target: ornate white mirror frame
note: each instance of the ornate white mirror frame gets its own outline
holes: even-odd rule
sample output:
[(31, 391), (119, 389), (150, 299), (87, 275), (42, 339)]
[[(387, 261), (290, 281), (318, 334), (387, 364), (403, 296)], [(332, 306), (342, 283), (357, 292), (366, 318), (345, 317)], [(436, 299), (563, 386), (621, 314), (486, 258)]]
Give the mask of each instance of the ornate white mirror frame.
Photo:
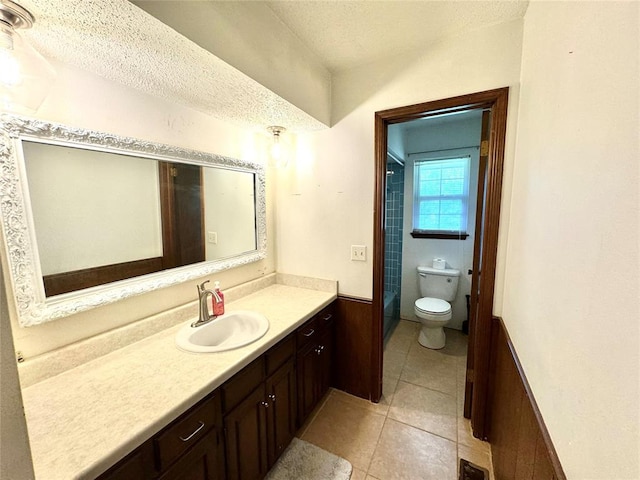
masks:
[[(266, 258), (266, 211), (265, 172), (261, 165), (233, 158), (130, 138), (31, 119), (2, 115), (0, 119), (0, 217), (4, 242), (4, 256), (20, 326), (32, 326), (159, 289), (260, 260)], [(159, 160), (216, 167), (254, 174), (256, 249), (232, 257), (192, 264), (64, 294), (46, 297), (45, 293), (34, 224), (32, 216), (21, 140), (28, 140)]]

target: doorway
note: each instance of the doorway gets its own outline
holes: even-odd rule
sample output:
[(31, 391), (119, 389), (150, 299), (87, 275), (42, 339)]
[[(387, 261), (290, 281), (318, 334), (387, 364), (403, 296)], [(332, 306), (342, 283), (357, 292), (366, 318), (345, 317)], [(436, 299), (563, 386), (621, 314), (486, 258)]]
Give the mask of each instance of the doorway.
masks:
[(476, 256), (483, 272), (476, 268), (472, 290), (474, 301), (470, 307), (469, 352), (466, 376), (465, 409), (470, 417), (474, 435), (487, 440), (490, 409), (488, 404), (492, 314), (494, 292), (498, 234), (508, 95), (508, 88), (498, 89), (377, 112), (375, 116), (375, 159), (376, 175), (374, 209), (374, 232), (373, 313), (374, 318), (372, 362), (372, 399), (378, 402), (382, 393), (383, 350), (384, 330), (383, 321), (384, 313), (385, 212), (387, 177), (388, 127), (394, 124), (451, 113), (481, 110), (490, 112), (489, 121), (486, 126), (487, 138), (482, 142), (481, 154), (486, 160), (485, 178), (477, 183), (483, 187), (482, 198), (480, 240), (475, 242)]

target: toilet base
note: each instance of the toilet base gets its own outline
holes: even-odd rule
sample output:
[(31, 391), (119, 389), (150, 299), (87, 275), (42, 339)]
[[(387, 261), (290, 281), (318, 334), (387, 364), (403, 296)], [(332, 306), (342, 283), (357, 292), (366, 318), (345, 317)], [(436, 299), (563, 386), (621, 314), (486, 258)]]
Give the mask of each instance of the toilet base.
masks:
[(430, 328), (423, 325), (420, 331), (418, 339), (419, 344), (427, 348), (436, 350), (444, 348), (446, 341), (446, 336), (443, 327)]

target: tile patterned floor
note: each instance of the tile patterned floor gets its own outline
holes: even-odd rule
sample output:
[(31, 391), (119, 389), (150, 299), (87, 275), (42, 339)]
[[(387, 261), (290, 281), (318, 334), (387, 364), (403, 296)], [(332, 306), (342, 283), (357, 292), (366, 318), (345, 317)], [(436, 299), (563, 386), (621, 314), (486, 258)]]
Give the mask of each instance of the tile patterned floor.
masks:
[(471, 436), (469, 421), (462, 416), (466, 361), (467, 337), (457, 330), (447, 330), (447, 343), (444, 349), (437, 351), (427, 349), (417, 344), (418, 323), (401, 320), (384, 348), (383, 398), (377, 405), (333, 389), (325, 397), (308, 422), (298, 434), (301, 438), (350, 461), (354, 468), (351, 480), (457, 480), (459, 458), (464, 458), (488, 469), (493, 480), (489, 444)]

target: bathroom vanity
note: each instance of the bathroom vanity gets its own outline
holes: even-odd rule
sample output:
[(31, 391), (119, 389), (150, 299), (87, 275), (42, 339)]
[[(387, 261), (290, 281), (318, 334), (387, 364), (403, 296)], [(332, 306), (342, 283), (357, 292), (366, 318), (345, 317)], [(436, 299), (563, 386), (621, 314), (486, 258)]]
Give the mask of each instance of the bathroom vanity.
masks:
[[(13, 311), (18, 327), (34, 327), (71, 316), (96, 335), (49, 350), (18, 365), (36, 479), (54, 480), (109, 478), (262, 478), (330, 385), (334, 319), (331, 305), (337, 295), (337, 282), (274, 273), (260, 277), (273, 266), (257, 265), (259, 278), (225, 291), (227, 316), (192, 335), (187, 328), (198, 316), (197, 301), (159, 313), (148, 304), (139, 317), (135, 307), (109, 308), (93, 316), (91, 311), (153, 292), (156, 300), (164, 289), (206, 279), (217, 273), (267, 259), (266, 175), (263, 165), (240, 159), (21, 117), (0, 114), (0, 159), (4, 200), (0, 213)], [(266, 317), (270, 328), (244, 338), (234, 350), (200, 353), (182, 343), (176, 347), (176, 335), (184, 326), (192, 346), (215, 331), (222, 338), (231, 338), (229, 331), (246, 333), (246, 322)], [(120, 188), (125, 185), (132, 187), (127, 197)], [(104, 318), (111, 310), (119, 318)], [(190, 211), (188, 218), (174, 213)]]
[[(92, 314), (92, 310), (153, 292), (156, 300), (165, 289), (207, 279), (220, 272), (262, 261), (249, 277), (274, 268), (263, 263), (267, 255), (266, 175), (263, 165), (246, 160), (5, 114), (0, 115), (0, 158), (4, 200), (0, 214), (12, 310), (19, 328), (34, 327), (71, 316), (95, 335), (27, 359), (19, 368), (23, 400), (36, 478), (50, 480), (109, 478), (262, 478), (330, 385), (333, 315), (330, 306), (337, 296), (337, 282), (273, 273), (225, 291), (227, 315), (192, 335), (186, 327), (188, 344), (215, 333), (230, 339), (230, 331), (246, 333), (246, 322), (266, 317), (270, 329), (244, 339), (233, 350), (204, 353), (176, 344), (176, 334), (199, 316), (197, 302), (159, 313), (150, 305), (145, 305), (146, 315), (124, 306)], [(183, 296), (167, 305), (189, 301)], [(103, 318), (112, 310), (118, 318)]]
[(250, 310), (263, 313), (270, 321), (269, 331), (256, 342), (238, 349), (210, 354), (187, 353), (175, 347), (175, 337), (182, 323), (25, 388), (23, 395), (36, 478), (57, 479), (132, 479), (171, 478), (234, 479), (263, 478), (330, 385), (331, 378), (336, 282), (309, 280), (302, 286), (277, 283), (272, 284), (227, 304), (227, 311)]

